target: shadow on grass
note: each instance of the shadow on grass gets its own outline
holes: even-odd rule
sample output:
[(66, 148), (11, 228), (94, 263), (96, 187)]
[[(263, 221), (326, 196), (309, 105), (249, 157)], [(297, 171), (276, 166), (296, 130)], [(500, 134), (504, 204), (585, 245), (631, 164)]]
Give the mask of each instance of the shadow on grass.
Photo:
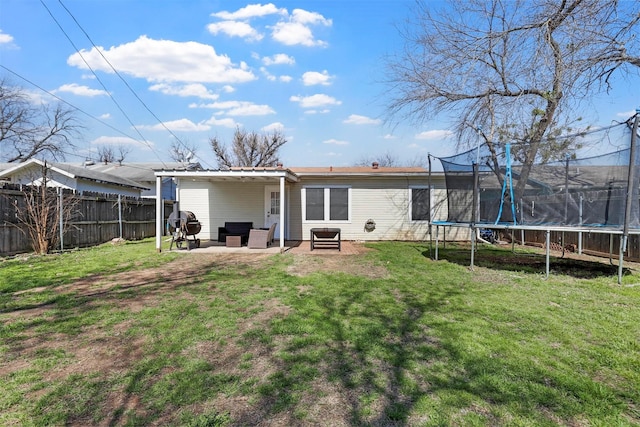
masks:
[[(312, 424), (366, 426), (443, 425), (500, 425), (514, 413), (527, 421), (520, 424), (552, 424), (547, 415), (561, 421), (581, 414), (586, 409), (595, 411), (621, 406), (618, 397), (608, 388), (592, 381), (586, 376), (575, 379), (573, 373), (539, 367), (524, 358), (505, 357), (489, 343), (486, 353), (467, 350), (477, 344), (474, 339), (493, 334), (493, 329), (474, 330), (468, 321), (484, 317), (468, 304), (455, 276), (466, 273), (454, 266), (449, 278), (430, 282), (429, 273), (376, 280), (330, 272), (302, 278), (263, 275), (258, 270), (246, 279), (268, 288), (271, 281), (280, 283), (271, 290), (291, 310), (266, 319), (260, 316), (252, 318), (246, 330), (239, 330), (241, 344), (254, 354), (252, 359), (243, 359), (243, 352), (222, 354), (223, 346), (201, 356), (213, 355), (210, 360), (176, 368), (176, 360), (185, 356), (178, 351), (165, 358), (144, 352), (124, 377), (124, 391), (110, 412), (109, 425), (159, 424), (158, 415), (199, 405), (218, 396), (239, 399), (230, 425), (305, 425)], [(113, 288), (72, 296), (48, 322), (59, 322), (59, 327), (82, 318), (81, 313), (99, 304), (111, 304), (118, 300), (149, 295), (171, 299), (171, 290), (197, 282), (217, 268), (215, 264), (204, 269), (132, 282)], [(88, 397), (58, 420), (62, 423), (85, 421), (93, 414), (91, 407), (102, 394), (95, 392), (93, 383), (69, 382), (69, 389), (84, 386)], [(217, 275), (211, 289), (205, 290), (216, 298), (224, 298), (224, 288), (213, 289), (225, 280), (231, 293), (238, 273), (231, 269), (227, 275)], [(272, 368), (258, 373), (258, 378), (243, 378), (237, 374), (240, 364), (253, 359), (257, 365)], [(197, 326), (187, 309), (196, 303), (190, 300), (184, 310), (177, 310), (175, 326), (191, 325), (190, 334), (198, 335)], [(68, 398), (73, 392), (65, 389), (51, 395), (47, 408)], [(160, 401), (169, 403), (156, 407), (150, 404), (158, 390), (171, 391)], [(306, 413), (322, 398), (325, 413), (310, 415)], [(225, 302), (233, 312), (242, 308), (230, 297)], [(502, 419), (492, 419), (503, 407), (508, 407), (508, 415)], [(168, 313), (165, 306), (153, 320), (157, 322)], [(522, 336), (515, 334), (509, 344), (517, 345)], [(456, 253), (448, 249), (442, 253), (454, 260)], [(234, 337), (228, 336), (226, 342), (235, 344)], [(419, 253), (424, 253), (424, 247), (416, 247)], [(87, 324), (80, 321), (78, 331)]]
[[(532, 252), (520, 252), (497, 248), (488, 248), (480, 246), (474, 256), (474, 265), (491, 269), (522, 272), (537, 274), (546, 274), (546, 255)], [(610, 264), (608, 259), (603, 258), (601, 262), (559, 256), (552, 253), (549, 260), (550, 274), (560, 274), (582, 279), (592, 279), (600, 277), (616, 277), (618, 273), (618, 266)], [(438, 259), (448, 261), (466, 267), (470, 266), (471, 255), (470, 248), (449, 247), (438, 251)], [(623, 266), (623, 274), (630, 274), (631, 270)], [(429, 252), (425, 251), (422, 256), (429, 257)], [(435, 257), (432, 252), (431, 257)]]
[[(257, 389), (260, 399), (245, 412), (235, 417), (232, 425), (250, 425), (258, 419), (276, 419), (289, 425), (304, 425), (308, 410), (324, 398), (331, 409), (319, 419), (326, 425), (381, 426), (427, 425), (499, 425), (514, 416), (524, 424), (552, 424), (589, 414), (617, 417), (624, 405), (614, 389), (598, 383), (587, 375), (535, 365), (525, 356), (509, 353), (525, 337), (518, 334), (501, 338), (511, 343), (505, 346), (507, 354), (501, 354), (502, 348), (484, 335), (493, 335), (491, 326), (479, 331), (469, 324), (484, 316), (468, 306), (455, 280), (441, 286), (389, 284), (353, 277), (332, 275), (343, 283), (333, 283), (331, 290), (319, 280), (314, 282), (314, 295), (292, 304), (294, 312), (285, 318), (273, 320), (268, 328), (261, 327), (244, 336), (249, 341), (260, 340), (276, 372), (262, 379)], [(470, 337), (478, 334), (480, 344)], [(484, 345), (486, 350), (476, 350)]]

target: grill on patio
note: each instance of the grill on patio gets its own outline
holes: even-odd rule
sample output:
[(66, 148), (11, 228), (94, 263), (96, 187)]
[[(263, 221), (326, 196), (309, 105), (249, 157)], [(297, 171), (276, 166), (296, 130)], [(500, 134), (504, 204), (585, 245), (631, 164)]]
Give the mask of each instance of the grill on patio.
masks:
[[(170, 233), (172, 233), (172, 239), (170, 247), (170, 251), (175, 242), (177, 248), (182, 248), (183, 244), (185, 245), (187, 250), (191, 250), (192, 244), (195, 248), (200, 247), (200, 240), (195, 237), (201, 230), (201, 224), (193, 213), (189, 211), (174, 211), (170, 215), (167, 222), (167, 228)], [(193, 236), (191, 240), (187, 237)]]

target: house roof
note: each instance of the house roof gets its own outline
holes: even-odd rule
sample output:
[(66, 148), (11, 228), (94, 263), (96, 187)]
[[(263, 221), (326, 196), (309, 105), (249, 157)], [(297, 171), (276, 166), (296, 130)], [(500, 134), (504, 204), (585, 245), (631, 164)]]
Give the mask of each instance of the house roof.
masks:
[[(67, 163), (46, 162), (47, 166), (52, 170), (73, 179), (82, 179), (97, 182), (145, 190), (149, 189), (136, 182), (126, 178), (114, 175), (88, 169), (84, 167), (72, 165)], [(15, 173), (30, 168), (35, 164), (41, 167), (45, 165), (45, 162), (37, 159), (31, 159), (23, 163), (15, 164), (10, 168), (0, 172), (0, 178), (5, 178), (9, 177)]]
[(421, 167), (380, 167), (366, 166), (344, 167), (336, 167), (330, 166), (328, 167), (291, 167), (290, 170), (298, 176), (323, 176), (327, 177), (332, 176), (395, 176), (420, 175), (427, 175), (429, 171)]
[[(310, 176), (329, 178), (334, 177), (409, 177), (413, 176), (423, 178), (429, 176), (429, 171), (421, 167), (363, 167), (359, 166), (355, 167), (296, 167), (284, 168), (280, 166), (276, 167), (234, 167), (224, 170), (169, 171), (168, 170), (156, 171), (156, 176), (197, 177), (203, 177), (225, 179), (247, 177), (251, 177), (255, 178), (260, 177), (266, 178), (280, 176), (284, 176), (291, 181), (298, 181), (299, 177)], [(442, 175), (442, 172), (435, 173)]]
[(88, 169), (104, 173), (117, 175), (117, 176), (141, 183), (155, 181), (155, 171), (160, 170), (177, 170), (181, 171), (202, 169), (199, 163), (165, 162), (166, 163), (154, 162), (145, 162), (143, 163), (106, 163), (98, 163), (86, 166)]

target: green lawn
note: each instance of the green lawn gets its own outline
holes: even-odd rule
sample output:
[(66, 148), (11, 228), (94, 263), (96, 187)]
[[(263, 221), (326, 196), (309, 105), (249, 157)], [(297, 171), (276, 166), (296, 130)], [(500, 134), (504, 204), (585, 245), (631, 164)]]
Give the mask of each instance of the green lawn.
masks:
[(153, 240), (117, 246), (109, 245), (57, 255), (0, 260), (0, 425), (165, 425), (206, 426), (267, 425), (388, 426), (536, 426), (540, 425), (603, 426), (640, 425), (640, 272), (627, 270), (622, 285), (617, 285), (616, 266), (554, 259), (551, 278), (545, 278), (543, 256), (483, 246), (478, 252), (474, 271), (468, 270), (469, 251), (450, 244), (440, 251), (441, 261), (430, 260), (428, 243), (376, 243), (364, 256), (306, 256), (286, 254), (269, 256), (219, 255), (155, 252)]

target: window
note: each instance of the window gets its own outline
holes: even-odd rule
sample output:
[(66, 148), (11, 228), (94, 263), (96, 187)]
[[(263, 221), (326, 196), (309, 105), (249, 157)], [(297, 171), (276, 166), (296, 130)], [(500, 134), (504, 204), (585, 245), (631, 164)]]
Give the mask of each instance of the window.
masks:
[(308, 187), (303, 190), (304, 198), (303, 205), (305, 209), (304, 218), (307, 221), (349, 221), (350, 217), (350, 188), (346, 187)]
[(307, 188), (306, 191), (306, 220), (324, 220), (324, 188)]
[(430, 211), (431, 207), (430, 198), (430, 188), (410, 188), (411, 198), (411, 221), (430, 221)]

